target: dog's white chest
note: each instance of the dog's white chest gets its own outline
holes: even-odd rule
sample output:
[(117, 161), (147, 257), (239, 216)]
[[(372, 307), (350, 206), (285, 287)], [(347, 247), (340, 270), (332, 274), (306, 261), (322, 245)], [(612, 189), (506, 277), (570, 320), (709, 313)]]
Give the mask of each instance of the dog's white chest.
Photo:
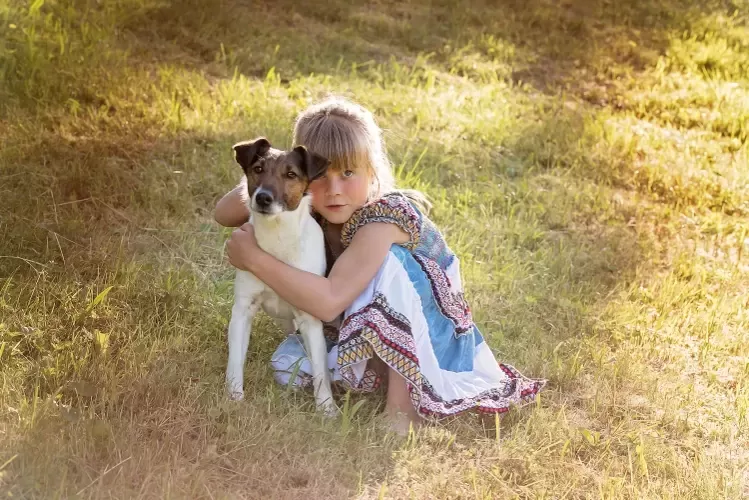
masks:
[[(304, 223), (289, 224), (293, 219), (280, 217), (275, 224), (255, 224), (255, 232), (259, 246), (277, 259), (295, 268), (322, 276), (325, 270), (325, 258), (323, 234), (321, 228), (308, 213), (304, 213)], [(236, 275), (235, 288), (235, 302), (249, 303), (253, 309), (260, 307), (269, 315), (278, 319), (294, 319), (295, 309), (280, 297), (268, 286), (251, 273), (239, 270)]]
[(304, 235), (298, 236), (294, 234), (280, 234), (273, 232), (260, 232), (256, 227), (256, 234), (259, 247), (266, 252), (272, 255), (279, 260), (294, 267), (298, 267), (302, 264), (301, 260), (301, 246), (304, 242), (302, 239)]

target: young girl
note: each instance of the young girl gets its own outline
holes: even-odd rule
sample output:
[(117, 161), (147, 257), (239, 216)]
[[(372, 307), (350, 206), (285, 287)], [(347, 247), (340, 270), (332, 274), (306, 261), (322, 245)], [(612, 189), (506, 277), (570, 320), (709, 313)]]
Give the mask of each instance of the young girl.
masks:
[[(242, 228), (234, 231), (226, 247), (233, 266), (253, 273), (293, 306), (327, 322), (339, 320), (336, 340), (334, 377), (353, 390), (372, 391), (387, 381), (386, 413), (394, 430), (403, 434), (423, 417), (444, 417), (471, 409), (492, 413), (507, 411), (511, 405), (530, 401), (542, 387), (545, 381), (527, 379), (511, 366), (498, 364), (475, 324), (463, 295), (458, 261), (441, 234), (424, 214), (425, 198), (420, 193), (395, 190), (392, 171), (384, 150), (381, 132), (371, 113), (360, 106), (344, 99), (331, 99), (308, 108), (297, 119), (294, 131), (294, 143), (332, 160), (326, 176), (311, 183), (312, 206), (324, 230), (329, 272), (324, 278), (291, 267), (259, 249), (249, 220), (249, 212), (242, 200), (242, 185), (225, 195), (216, 207), (215, 218), (222, 225)], [(291, 365), (305, 355), (295, 335), (288, 338), (273, 357), (276, 371), (292, 371)]]

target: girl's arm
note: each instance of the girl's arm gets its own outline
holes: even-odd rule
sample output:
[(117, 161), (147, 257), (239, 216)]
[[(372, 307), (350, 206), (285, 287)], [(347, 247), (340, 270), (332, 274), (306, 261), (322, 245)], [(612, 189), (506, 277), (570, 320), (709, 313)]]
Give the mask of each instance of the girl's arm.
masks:
[(247, 222), (250, 216), (249, 210), (244, 201), (242, 196), (243, 192), (247, 187), (242, 183), (221, 198), (215, 209), (214, 216), (215, 220), (220, 224), (226, 227), (238, 227)]
[(230, 261), (236, 267), (249, 271), (269, 286), (283, 299), (292, 305), (323, 321), (331, 321), (338, 317), (363, 291), (376, 274), (386, 257), (392, 245), (398, 243), (406, 243), (409, 239), (408, 235), (396, 225), (388, 223), (368, 223), (357, 231), (350, 245), (336, 261), (328, 277), (323, 277), (297, 269), (278, 260), (258, 247), (254, 235), (254, 229), (248, 224), (235, 231), (227, 245)]

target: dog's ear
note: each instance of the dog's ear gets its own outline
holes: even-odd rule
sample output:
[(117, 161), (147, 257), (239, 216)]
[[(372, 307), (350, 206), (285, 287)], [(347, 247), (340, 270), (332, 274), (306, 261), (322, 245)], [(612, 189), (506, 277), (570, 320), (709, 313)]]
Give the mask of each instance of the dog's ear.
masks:
[(330, 161), (326, 158), (317, 154), (308, 151), (306, 147), (301, 145), (294, 148), (294, 151), (300, 155), (302, 159), (302, 166), (310, 182), (320, 177), (325, 174), (330, 163)]
[(233, 146), (236, 161), (240, 164), (245, 172), (261, 157), (266, 154), (271, 147), (270, 143), (264, 136), (251, 141), (246, 141), (238, 143)]

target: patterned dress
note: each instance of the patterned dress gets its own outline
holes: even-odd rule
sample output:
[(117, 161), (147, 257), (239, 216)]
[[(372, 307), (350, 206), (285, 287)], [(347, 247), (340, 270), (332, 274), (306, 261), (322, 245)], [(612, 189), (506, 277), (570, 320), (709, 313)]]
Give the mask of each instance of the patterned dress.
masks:
[[(380, 379), (375, 371), (367, 367), (367, 360), (377, 356), (406, 379), (412, 403), (421, 416), (439, 418), (470, 410), (491, 413), (507, 412), (512, 405), (520, 405), (533, 399), (546, 382), (526, 378), (513, 367), (498, 362), (473, 321), (470, 309), (464, 298), (458, 260), (432, 222), (402, 194), (391, 193), (358, 209), (344, 225), (341, 236), (344, 248), (349, 245), (358, 229), (370, 222), (395, 223), (409, 235), (408, 243), (393, 246), (376, 275), (362, 293), (344, 312), (342, 321), (329, 345), (329, 365), (334, 380), (353, 390), (373, 391), (380, 385)], [(295, 374), (294, 384), (305, 386), (311, 382), (311, 368), (298, 335), (291, 335), (279, 346), (272, 359), (276, 380), (286, 385)]]

